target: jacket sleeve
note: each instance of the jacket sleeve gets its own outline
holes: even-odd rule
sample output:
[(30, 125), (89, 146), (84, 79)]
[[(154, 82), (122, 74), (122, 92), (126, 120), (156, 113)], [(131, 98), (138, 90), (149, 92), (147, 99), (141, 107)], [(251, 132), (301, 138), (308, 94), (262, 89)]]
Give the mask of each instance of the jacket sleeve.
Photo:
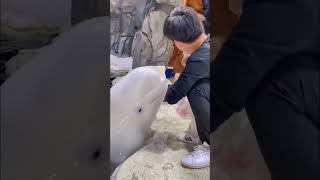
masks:
[(211, 80), (212, 87), (211, 92), (211, 110), (213, 118), (211, 122), (211, 131), (214, 131), (235, 112), (241, 111), (245, 106), (246, 101), (249, 96), (255, 89), (264, 76), (281, 61), (291, 54), (301, 52), (306, 50), (317, 33), (313, 25), (318, 23), (312, 14), (317, 14), (309, 1), (307, 3), (290, 0), (280, 2), (269, 0), (258, 0), (252, 1), (248, 0), (244, 5), (243, 9), (243, 13), (238, 23), (217, 56), (211, 64), (212, 75)]
[(207, 73), (204, 67), (207, 66), (203, 61), (199, 61), (188, 58), (187, 64), (184, 70), (180, 75), (178, 79), (173, 85), (169, 87), (166, 94), (165, 99), (169, 104), (175, 104), (180, 101), (183, 97), (185, 97), (193, 85), (200, 79), (204, 78), (208, 72)]
[(210, 0), (203, 0), (203, 6), (204, 16), (205, 14), (207, 24), (210, 24)]

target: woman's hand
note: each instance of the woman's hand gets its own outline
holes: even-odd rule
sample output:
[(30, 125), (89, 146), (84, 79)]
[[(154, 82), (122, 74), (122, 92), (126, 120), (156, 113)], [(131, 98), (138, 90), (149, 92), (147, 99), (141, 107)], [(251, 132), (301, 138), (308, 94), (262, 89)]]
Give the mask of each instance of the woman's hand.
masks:
[(186, 96), (185, 98), (181, 99), (177, 106), (176, 111), (182, 119), (188, 119), (192, 118), (192, 114), (193, 116), (192, 111), (190, 105), (187, 99), (186, 100)]

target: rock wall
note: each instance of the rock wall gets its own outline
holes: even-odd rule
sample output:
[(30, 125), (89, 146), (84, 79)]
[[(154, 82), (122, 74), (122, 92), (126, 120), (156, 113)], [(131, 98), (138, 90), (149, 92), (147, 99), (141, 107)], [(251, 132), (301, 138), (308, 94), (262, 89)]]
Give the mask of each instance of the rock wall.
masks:
[(164, 36), (163, 31), (164, 22), (166, 18), (170, 13), (174, 6), (167, 4), (158, 4), (152, 8), (146, 17), (143, 23), (141, 30), (137, 32), (134, 38), (133, 43), (132, 50), (133, 64), (133, 68), (146, 65), (163, 65), (169, 58), (171, 54), (173, 45), (169, 39)]
[(110, 20), (111, 26), (110, 24), (111, 42), (111, 54), (118, 56), (131, 56), (131, 51), (132, 43), (134, 36), (137, 31), (141, 29), (143, 21), (145, 16), (155, 3), (153, 0), (110, 0)]
[(179, 5), (180, 0), (111, 0), (110, 8), (111, 26), (110, 32), (111, 34), (111, 54), (122, 57), (125, 56), (132, 56), (133, 60), (133, 68), (148, 65), (164, 65), (165, 61), (167, 61), (172, 51), (172, 44), (163, 34), (163, 26), (165, 18), (169, 15), (173, 8)]

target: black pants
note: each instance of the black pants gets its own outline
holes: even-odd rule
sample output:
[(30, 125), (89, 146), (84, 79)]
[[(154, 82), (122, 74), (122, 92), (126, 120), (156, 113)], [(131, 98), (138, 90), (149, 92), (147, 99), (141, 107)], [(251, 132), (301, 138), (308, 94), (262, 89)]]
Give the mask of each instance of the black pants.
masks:
[(209, 145), (210, 143), (210, 83), (208, 82), (203, 82), (201, 83), (200, 83), (195, 86), (190, 91), (187, 96), (192, 110), (194, 115), (198, 133), (199, 137), (202, 142), (206, 141)]
[(320, 106), (320, 68), (311, 65), (309, 66), (283, 69), (286, 73), (276, 73), (265, 81), (247, 101), (246, 108), (249, 118), (254, 130), (260, 148), (271, 174), (273, 180), (319, 180), (320, 165), (319, 161), (320, 151), (319, 142)]

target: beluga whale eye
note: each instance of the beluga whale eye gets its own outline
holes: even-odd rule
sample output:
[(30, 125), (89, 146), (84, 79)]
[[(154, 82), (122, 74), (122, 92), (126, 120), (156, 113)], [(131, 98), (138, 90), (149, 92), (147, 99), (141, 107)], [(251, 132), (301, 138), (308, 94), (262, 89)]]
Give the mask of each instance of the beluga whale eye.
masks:
[(138, 107), (138, 113), (142, 113), (143, 111), (142, 107)]

